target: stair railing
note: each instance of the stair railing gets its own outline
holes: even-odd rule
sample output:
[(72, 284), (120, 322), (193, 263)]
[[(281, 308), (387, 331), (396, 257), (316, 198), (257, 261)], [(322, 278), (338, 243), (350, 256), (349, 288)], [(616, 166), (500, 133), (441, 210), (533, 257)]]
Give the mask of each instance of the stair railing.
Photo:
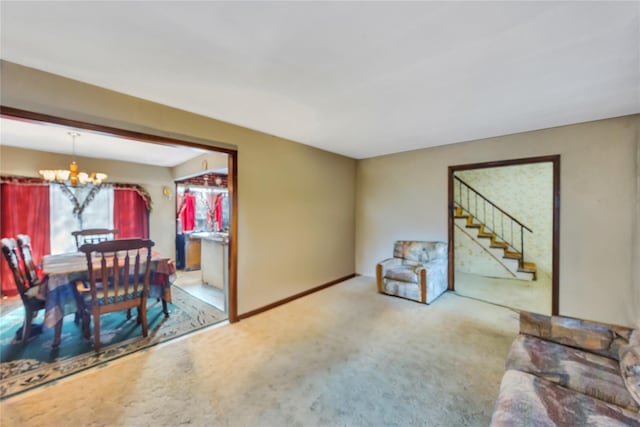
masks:
[[(458, 177), (454, 175), (454, 203), (476, 219), (484, 225), (484, 229), (494, 233), (513, 250), (520, 253), (522, 257), (518, 260), (520, 268), (524, 266), (525, 253), (524, 242), (524, 230), (533, 233), (531, 229), (518, 220), (494, 203), (471, 186)], [(498, 220), (496, 223), (496, 216)]]

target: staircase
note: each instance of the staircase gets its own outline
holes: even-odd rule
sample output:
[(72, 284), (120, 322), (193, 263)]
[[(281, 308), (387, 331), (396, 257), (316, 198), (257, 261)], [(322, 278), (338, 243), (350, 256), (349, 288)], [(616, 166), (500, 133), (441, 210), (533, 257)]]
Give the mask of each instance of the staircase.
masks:
[(532, 232), (533, 231), (507, 213), (463, 181), (459, 177), (454, 177), (456, 186), (454, 188), (454, 224), (467, 234), (487, 252), (510, 272), (516, 278), (524, 280), (537, 280), (537, 267), (535, 263), (525, 261), (524, 254), (524, 231)]

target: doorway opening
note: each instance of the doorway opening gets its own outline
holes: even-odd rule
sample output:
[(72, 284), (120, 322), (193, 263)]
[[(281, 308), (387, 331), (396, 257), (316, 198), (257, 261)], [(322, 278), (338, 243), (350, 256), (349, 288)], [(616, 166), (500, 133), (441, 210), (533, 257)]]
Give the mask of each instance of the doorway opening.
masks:
[[(21, 123), (39, 125), (40, 130), (45, 133), (55, 128), (62, 134), (67, 130), (79, 131), (113, 141), (104, 145), (105, 151), (109, 146), (120, 144), (119, 155), (127, 155), (126, 159), (101, 156), (99, 148), (91, 147), (92, 154), (83, 154), (89, 161), (93, 157), (101, 166), (108, 165), (115, 167), (111, 179), (119, 180), (124, 169), (137, 171), (141, 174), (150, 173), (141, 182), (147, 183), (149, 187), (158, 188), (154, 205), (148, 218), (151, 239), (156, 238), (171, 256), (175, 255), (176, 216), (177, 182), (181, 179), (188, 179), (204, 173), (213, 173), (212, 178), (214, 185), (219, 182), (218, 193), (225, 192), (226, 217), (219, 217), (218, 228), (211, 232), (225, 233), (226, 256), (221, 262), (226, 275), (225, 282), (224, 308), (229, 322), (238, 322), (237, 304), (237, 151), (233, 149), (211, 146), (211, 142), (184, 136), (162, 136), (84, 122), (2, 106), (0, 112), (2, 118)], [(132, 166), (137, 160), (153, 158), (154, 147), (197, 152), (178, 164), (153, 168), (149, 162), (136, 167)], [(49, 138), (43, 138), (39, 147), (29, 149), (70, 155)], [(20, 149), (25, 148), (23, 139), (14, 146)], [(212, 164), (211, 157), (219, 158), (221, 164)], [(145, 146), (142, 150), (133, 150), (137, 143)], [(20, 170), (6, 172), (16, 175), (24, 175)], [(2, 144), (9, 142), (7, 137)], [(132, 176), (135, 172), (131, 172), (128, 179)], [(118, 161), (123, 162), (121, 168)]]
[[(201, 174), (176, 180), (176, 258), (177, 278), (175, 285), (226, 313), (228, 309), (228, 276), (230, 212), (226, 155), (221, 154), (202, 161), (203, 167), (206, 171)], [(209, 161), (218, 162), (218, 166), (208, 170)]]
[(453, 166), (449, 167), (449, 289), (462, 295), (513, 308), (546, 314), (558, 314), (559, 276), (559, 178), (560, 156), (539, 157)]

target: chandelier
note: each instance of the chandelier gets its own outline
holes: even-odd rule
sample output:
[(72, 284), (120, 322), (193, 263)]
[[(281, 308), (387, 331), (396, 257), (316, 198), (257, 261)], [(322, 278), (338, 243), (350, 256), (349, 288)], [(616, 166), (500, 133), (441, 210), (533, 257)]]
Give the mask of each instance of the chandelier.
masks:
[(85, 172), (79, 172), (79, 168), (75, 160), (75, 139), (81, 135), (76, 132), (67, 132), (72, 138), (72, 161), (69, 166), (69, 170), (63, 170), (59, 169), (55, 170), (40, 170), (39, 173), (45, 180), (52, 182), (59, 182), (65, 184), (68, 182), (71, 186), (85, 185), (87, 184), (100, 185), (107, 177), (106, 173), (96, 172), (89, 174)]

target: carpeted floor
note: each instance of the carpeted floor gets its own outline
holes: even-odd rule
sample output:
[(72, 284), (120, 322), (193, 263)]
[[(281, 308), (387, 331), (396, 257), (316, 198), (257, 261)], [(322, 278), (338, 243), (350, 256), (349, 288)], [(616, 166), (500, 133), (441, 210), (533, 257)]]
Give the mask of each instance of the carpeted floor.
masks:
[(525, 310), (543, 314), (550, 315), (552, 306), (552, 291), (551, 278), (548, 274), (540, 272), (537, 281), (526, 281), (513, 279), (495, 278), (455, 271), (455, 289), (458, 294), (491, 303), (509, 307), (519, 310)]
[(100, 369), (93, 369), (1, 402), (2, 425), (58, 426), (77, 425), (160, 426), (192, 425), (199, 426), (486, 426), (489, 422), (509, 347), (518, 330), (518, 316), (514, 311), (452, 294), (445, 294), (429, 306), (375, 293), (375, 279), (358, 277), (235, 324), (206, 329), (119, 359)]
[[(169, 304), (170, 317), (165, 320), (161, 302), (149, 300), (148, 311), (149, 335), (145, 338), (141, 336), (141, 329), (134, 318), (127, 320), (125, 311), (106, 314), (101, 317), (101, 335), (102, 349), (98, 355), (93, 349), (93, 340), (82, 339), (80, 324), (74, 323), (74, 314), (65, 317), (62, 331), (61, 344), (56, 350), (50, 346), (53, 340), (53, 330), (45, 328), (42, 333), (32, 338), (25, 347), (15, 340), (15, 332), (20, 329), (24, 318), (24, 310), (21, 303), (2, 306), (0, 334), (0, 398), (4, 398), (47, 383), (109, 361), (227, 319), (226, 314), (192, 296), (178, 287), (172, 287), (173, 304)], [(44, 316), (41, 312), (35, 322), (42, 322)]]

